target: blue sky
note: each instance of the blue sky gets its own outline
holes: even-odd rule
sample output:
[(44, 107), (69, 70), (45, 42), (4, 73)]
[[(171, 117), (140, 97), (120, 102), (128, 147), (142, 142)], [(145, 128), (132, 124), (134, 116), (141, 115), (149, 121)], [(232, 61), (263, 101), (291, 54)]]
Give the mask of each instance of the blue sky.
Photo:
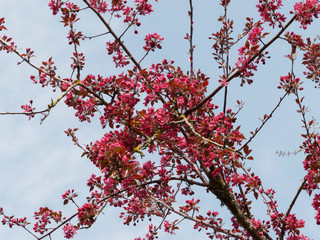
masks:
[[(69, 128), (80, 128), (78, 134), (81, 142), (86, 143), (100, 138), (103, 134), (97, 119), (90, 124), (79, 123), (74, 117), (74, 111), (59, 104), (41, 126), (39, 117), (29, 121), (23, 116), (0, 116), (0, 144), (2, 148), (0, 159), (0, 204), (9, 215), (24, 216), (30, 217), (41, 206), (47, 206), (57, 210), (65, 210), (67, 216), (76, 210), (70, 206), (64, 207), (60, 197), (65, 190), (74, 188), (82, 198), (82, 202), (89, 190), (84, 186), (91, 173), (97, 172), (88, 159), (80, 158), (81, 153), (66, 136), (63, 131)], [(280, 210), (285, 211), (304, 175), (302, 164), (304, 157), (302, 153), (289, 157), (279, 157), (274, 153), (278, 150), (289, 151), (298, 150), (302, 140), (300, 136), (303, 131), (293, 96), (289, 96), (274, 116), (250, 146), (253, 150), (254, 161), (250, 163), (255, 172), (260, 176), (266, 188), (273, 187), (276, 191)], [(0, 4), (0, 17), (6, 17), (7, 35), (12, 36), (17, 44), (22, 50), (30, 46), (35, 52), (34, 62), (38, 64), (52, 56), (58, 67), (58, 71), (61, 76), (69, 76), (70, 57), (72, 52), (72, 47), (68, 45), (65, 37), (67, 32), (63, 27), (58, 17), (51, 14), (45, 0), (10, 0)], [(246, 136), (260, 124), (259, 118), (270, 112), (283, 93), (275, 87), (279, 84), (279, 77), (290, 71), (290, 61), (282, 57), (290, 51), (280, 40), (269, 50), (271, 57), (266, 66), (261, 66), (251, 86), (239, 87), (240, 82), (235, 79), (229, 84), (229, 107), (234, 108), (236, 99), (242, 100), (246, 103), (239, 115), (238, 123)], [(156, 52), (143, 61), (143, 66), (160, 61), (164, 58), (175, 60), (176, 65), (188, 70), (188, 42), (182, 38), (188, 30), (188, 0), (166, 1), (162, 0), (154, 6), (156, 12), (142, 21), (141, 35), (136, 37), (129, 34), (125, 40), (130, 50), (139, 58), (143, 55), (141, 41), (144, 34), (156, 32), (165, 37), (162, 50)], [(37, 73), (28, 66), (23, 64), (17, 66), (18, 57), (0, 52), (0, 79), (1, 83), (0, 96), (0, 112), (9, 111), (20, 111), (20, 106), (33, 99), (39, 109), (46, 107), (51, 98), (55, 99), (58, 95), (45, 88), (33, 84), (28, 75)], [(203, 0), (195, 5), (195, 68), (199, 68), (211, 78), (209, 89), (213, 89), (218, 85), (217, 81), (220, 73), (212, 58), (211, 51), (212, 44), (207, 38), (221, 26), (215, 21), (223, 8), (208, 0)], [(131, 239), (144, 234), (148, 221), (135, 227), (122, 226), (122, 220), (118, 218), (118, 209), (107, 209), (97, 222), (91, 229), (78, 232), (75, 239), (82, 240), (90, 238), (95, 239), (114, 239)], [(84, 42), (82, 48), (87, 58), (85, 73), (110, 75), (115, 73), (113, 65), (104, 49), (109, 36)], [(311, 199), (306, 196), (299, 199), (293, 211), (301, 218), (305, 218), (306, 222), (305, 234), (316, 240), (319, 229), (313, 222), (314, 212), (310, 205)], [(241, 26), (246, 16), (250, 15), (256, 18), (255, 5), (257, 1), (248, 1), (247, 5), (235, 0), (232, 4), (229, 13), (235, 21), (237, 27)], [(305, 103), (310, 106), (311, 111), (308, 115), (309, 119), (313, 116), (320, 121), (318, 107), (319, 93), (312, 83), (305, 82), (305, 89), (302, 94), (306, 95)], [(84, 22), (80, 23), (78, 28), (91, 36), (105, 31), (92, 14), (83, 13)], [(34, 238), (21, 229), (0, 226), (0, 238), (8, 240), (23, 239), (28, 240)], [(175, 239), (185, 239), (204, 238), (204, 234), (193, 231), (191, 224), (183, 223)], [(288, 30), (296, 30), (313, 37), (318, 34), (319, 24), (318, 18), (314, 25), (306, 31), (301, 31), (297, 22)], [(218, 94), (214, 99), (215, 103), (221, 104), (222, 94)], [(168, 234), (161, 234), (160, 239), (173, 239)], [(62, 239), (61, 233), (57, 233), (52, 239)], [(121, 24), (114, 24), (117, 31), (121, 32)], [(230, 58), (237, 57), (236, 48)], [(264, 216), (264, 211), (259, 211), (258, 215)], [(297, 67), (297, 72), (302, 72), (302, 68)], [(214, 200), (205, 203), (208, 207)]]

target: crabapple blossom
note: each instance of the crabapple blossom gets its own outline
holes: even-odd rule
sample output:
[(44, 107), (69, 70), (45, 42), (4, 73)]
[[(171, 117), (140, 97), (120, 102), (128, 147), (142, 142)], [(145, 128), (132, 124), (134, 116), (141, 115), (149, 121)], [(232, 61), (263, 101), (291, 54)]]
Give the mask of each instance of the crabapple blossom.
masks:
[(155, 51), (156, 48), (160, 49), (162, 48), (160, 44), (161, 42), (164, 38), (160, 37), (160, 35), (156, 33), (152, 33), (154, 34), (150, 34), (146, 35), (145, 39), (146, 45), (143, 47), (145, 51)]
[[(187, 32), (181, 40), (187, 41), (186, 58), (187, 65), (182, 63), (172, 50), (166, 57), (155, 58), (158, 49), (166, 48), (162, 44), (165, 34), (159, 31), (141, 36), (137, 28), (143, 28), (149, 16), (158, 10), (158, 1), (144, 0), (81, 0), (49, 0), (48, 6), (53, 15), (57, 15), (66, 31), (66, 45), (71, 48), (69, 62), (69, 73), (61, 70), (52, 56), (38, 65), (33, 62), (36, 55), (30, 47), (22, 51), (11, 38), (3, 34), (0, 38), (0, 51), (17, 55), (20, 61), (18, 65), (27, 64), (36, 70), (30, 78), (35, 85), (52, 88), (55, 98), (42, 110), (35, 109), (33, 100), (21, 106), (22, 112), (4, 112), (0, 115), (15, 114), (25, 115), (30, 119), (40, 114), (42, 123), (59, 103), (73, 109), (75, 118), (84, 124), (96, 121), (101, 134), (98, 139), (84, 143), (78, 134), (78, 128), (69, 128), (65, 132), (75, 146), (79, 147), (83, 156), (97, 169), (97, 173), (91, 174), (86, 184), (89, 189), (87, 196), (73, 189), (65, 190), (61, 197), (64, 205), (75, 207), (74, 214), (68, 217), (48, 207), (42, 207), (34, 213), (33, 220), (8, 215), (0, 206), (1, 223), (10, 227), (16, 226), (22, 228), (37, 239), (52, 238), (56, 230), (61, 229), (66, 240), (80, 235), (80, 230), (91, 228), (104, 210), (112, 207), (121, 209), (119, 216), (124, 225), (137, 225), (147, 220), (151, 221), (143, 239), (156, 239), (161, 230), (173, 236), (182, 228), (182, 220), (191, 221), (194, 230), (204, 232), (209, 239), (269, 240), (274, 239), (310, 239), (302, 233), (312, 220), (320, 226), (320, 133), (314, 126), (314, 120), (309, 120), (309, 110), (304, 101), (304, 82), (309, 82), (319, 88), (320, 82), (320, 39), (312, 39), (304, 32), (298, 34), (291, 26), (300, 25), (302, 31), (319, 17), (320, 6), (317, 0), (295, 1), (290, 13), (283, 8), (286, 3), (279, 0), (259, 0), (255, 7), (260, 17), (245, 16), (244, 26), (239, 27), (239, 20), (229, 12), (237, 1), (225, 0), (214, 2), (222, 12), (217, 18), (217, 31), (209, 34), (209, 49), (211, 72), (202, 67), (196, 45), (207, 45), (195, 33), (200, 30), (197, 24), (196, 10), (202, 3), (193, 4), (192, 0), (188, 1), (186, 16)], [(275, 188), (271, 188), (256, 171), (255, 165), (251, 163), (257, 154), (251, 147), (274, 114), (291, 95), (302, 123), (300, 147), (298, 151), (305, 155), (297, 163), (304, 172), (303, 179), (294, 179), (299, 185), (286, 207), (279, 199)], [(236, 100), (237, 108), (230, 98), (229, 94), (237, 95), (234, 86), (240, 85), (259, 93), (261, 89), (255, 89), (256, 73), (268, 67), (269, 62), (278, 57), (272, 50), (280, 40), (284, 46), (282, 50), (287, 52), (283, 59), (291, 66), (287, 69), (278, 67), (282, 72), (276, 79), (279, 83), (278, 89), (274, 91), (283, 95), (276, 103), (266, 100), (266, 105), (271, 105), (271, 111), (264, 114), (256, 128), (249, 133), (243, 130), (240, 111), (245, 107), (241, 100)], [(103, 39), (102, 53), (113, 61), (113, 68), (103, 68), (100, 73), (91, 72), (93, 59), (87, 58), (87, 46), (93, 38)], [(313, 219), (301, 218), (294, 207), (302, 194), (312, 197)], [(93, 17), (106, 30), (93, 36), (81, 25), (85, 16)], [(0, 18), (0, 31), (7, 31), (4, 18)], [(297, 70), (298, 63), (305, 68)], [(170, 59), (177, 58), (181, 65)], [(281, 169), (282, 175), (287, 171)]]
[(260, 14), (261, 18), (271, 26), (274, 28), (277, 23), (280, 27), (281, 25), (281, 23), (285, 22), (286, 18), (285, 15), (278, 12), (283, 5), (282, 2), (282, 0), (259, 0), (259, 3), (256, 5)]
[(248, 39), (250, 42), (250, 44), (255, 45), (258, 43), (259, 39), (260, 35), (261, 36), (263, 28), (262, 28), (257, 27), (253, 28), (249, 34)]
[(297, 16), (297, 22), (298, 20), (301, 24), (301, 27), (304, 29), (308, 28), (307, 27), (308, 24), (309, 26), (312, 22), (313, 20), (313, 16), (314, 18), (318, 18), (318, 16), (320, 9), (320, 5), (318, 1), (316, 0), (307, 0), (302, 2), (296, 3), (294, 7), (295, 13)]
[(69, 224), (65, 224), (67, 225), (64, 225), (63, 230), (65, 234), (64, 238), (65, 237), (67, 239), (73, 238), (76, 233), (77, 233), (77, 229), (76, 227)]

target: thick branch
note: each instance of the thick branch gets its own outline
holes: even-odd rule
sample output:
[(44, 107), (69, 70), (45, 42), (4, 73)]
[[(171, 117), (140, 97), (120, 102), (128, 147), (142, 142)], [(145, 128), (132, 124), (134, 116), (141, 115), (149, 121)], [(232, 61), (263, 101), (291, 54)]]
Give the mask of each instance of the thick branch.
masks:
[(209, 189), (220, 201), (226, 205), (232, 214), (237, 220), (240, 225), (245, 229), (254, 240), (264, 240), (269, 239), (269, 236), (264, 231), (264, 236), (259, 235), (259, 231), (255, 229), (248, 216), (245, 215), (242, 211), (235, 197), (228, 187), (224, 182), (221, 176), (217, 175), (216, 177), (211, 176), (207, 176), (210, 178), (211, 185)]

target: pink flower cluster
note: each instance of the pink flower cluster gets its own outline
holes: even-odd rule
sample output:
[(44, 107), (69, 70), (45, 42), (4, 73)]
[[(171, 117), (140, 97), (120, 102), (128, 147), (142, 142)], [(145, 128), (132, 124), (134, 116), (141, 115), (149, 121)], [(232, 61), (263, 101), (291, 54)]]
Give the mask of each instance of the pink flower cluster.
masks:
[(64, 3), (62, 0), (51, 0), (48, 5), (52, 11), (53, 15), (56, 15), (57, 14)]
[(60, 84), (62, 83), (55, 78), (57, 68), (56, 67), (54, 64), (54, 62), (52, 59), (52, 57), (50, 57), (47, 61), (43, 61), (38, 74), (39, 74), (38, 77), (33, 76), (30, 76), (31, 79), (35, 84), (40, 83), (42, 86), (43, 87), (50, 85), (54, 88), (61, 85)]
[(90, 6), (97, 10), (98, 12), (103, 13), (107, 12), (107, 8), (108, 4), (107, 5), (106, 1), (102, 0), (90, 0)]
[(303, 136), (307, 138), (303, 143), (302, 148), (304, 148), (305, 152), (307, 156), (303, 162), (304, 168), (307, 172), (307, 174), (305, 177), (307, 181), (307, 184), (305, 184), (304, 188), (308, 193), (310, 196), (315, 189), (319, 189), (320, 177), (319, 169), (320, 167), (320, 136), (315, 133), (311, 133), (309, 136), (303, 135)]
[(258, 42), (261, 37), (261, 35), (263, 28), (257, 27), (256, 27), (252, 29), (249, 34), (248, 39), (250, 42), (250, 44), (255, 45), (257, 45)]
[(0, 18), (0, 31), (5, 30), (7, 30), (5, 26), (4, 27), (5, 19), (6, 18)]
[(304, 227), (305, 223), (305, 221), (303, 220), (298, 220), (295, 215), (296, 214), (288, 214), (286, 217), (286, 229), (293, 232), (296, 232), (297, 229), (302, 228)]
[(320, 225), (320, 194), (315, 194), (314, 197), (312, 205), (313, 207), (316, 211), (316, 215), (315, 217), (317, 225)]
[(116, 67), (124, 67), (128, 65), (130, 63), (127, 56), (125, 55), (119, 44), (117, 41), (111, 42), (110, 41), (106, 43), (109, 56), (113, 54), (113, 62), (115, 63)]
[(98, 212), (97, 211), (99, 207), (95, 204), (87, 203), (85, 203), (82, 207), (78, 208), (78, 215), (79, 223), (84, 226), (91, 226), (95, 220), (95, 218)]
[(144, 236), (146, 237), (142, 239), (141, 237), (136, 238), (133, 240), (153, 240), (158, 239), (158, 233), (157, 229), (158, 230), (157, 226), (152, 225), (154, 224), (149, 224), (148, 231), (148, 233)]
[(151, 51), (155, 51), (156, 48), (160, 49), (163, 47), (160, 44), (164, 38), (163, 38), (157, 33), (152, 33), (154, 34), (150, 34), (146, 35), (145, 40), (146, 44), (143, 48), (144, 50), (148, 52)]
[(0, 216), (3, 216), (1, 223), (4, 225), (8, 225), (11, 229), (14, 225), (19, 226), (24, 228), (29, 224), (31, 223), (27, 222), (27, 221), (26, 217), (22, 218), (14, 218), (14, 216), (9, 216), (5, 215), (4, 211), (2, 207), (0, 207)]
[(75, 193), (74, 189), (71, 190), (67, 190), (62, 196), (63, 201), (64, 199), (64, 205), (66, 205), (70, 199), (73, 203), (74, 201), (73, 199), (78, 196), (77, 193)]
[(136, 6), (137, 4), (136, 8), (138, 11), (140, 15), (144, 15), (149, 14), (152, 12), (153, 12), (152, 5), (148, 3), (148, 0), (135, 0)]
[(288, 43), (289, 43), (293, 46), (295, 46), (301, 48), (305, 47), (306, 45), (303, 40), (301, 35), (296, 34), (293, 32), (289, 32), (288, 30), (285, 34), (285, 38), (287, 39)]
[(278, 12), (278, 10), (283, 6), (282, 4), (282, 0), (259, 0), (259, 3), (256, 5), (260, 14), (260, 15), (265, 22), (268, 22), (270, 26), (275, 27), (275, 26), (277, 22), (280, 28), (281, 24), (281, 23), (285, 21), (286, 19), (285, 15)]
[(289, 73), (285, 76), (281, 76), (280, 79), (280, 84), (278, 87), (278, 89), (283, 89), (287, 92), (292, 93), (296, 92), (298, 90), (303, 90), (303, 87), (299, 86), (302, 84), (299, 77), (295, 77), (290, 74), (292, 73)]
[(175, 228), (174, 224), (170, 224), (169, 221), (165, 220), (163, 224), (164, 227), (164, 231), (170, 234), (175, 234), (174, 231), (174, 226)]
[(257, 65), (252, 61), (250, 62), (251, 57), (258, 53), (258, 49), (259, 45), (256, 45), (252, 47), (249, 46), (249, 42), (247, 40), (247, 44), (239, 49), (239, 56), (238, 60), (235, 64), (236, 68), (239, 69), (241, 78), (243, 79), (241, 85), (245, 84), (245, 79), (250, 85), (253, 81), (250, 78), (254, 75), (253, 71), (257, 71)]
[[(86, 95), (77, 94), (73, 91), (75, 90), (71, 90), (66, 94), (66, 98), (65, 102), (69, 107), (73, 107), (76, 111), (75, 116), (82, 122), (84, 121), (91, 122), (90, 118), (94, 116), (94, 114), (97, 110), (96, 109), (96, 102), (94, 98), (86, 98)], [(81, 90), (84, 91), (82, 87), (81, 86)]]
[(71, 44), (75, 44), (79, 46), (80, 44), (80, 40), (84, 40), (85, 39), (82, 33), (83, 32), (75, 32), (72, 30), (70, 30), (68, 35), (67, 37), (69, 41), (68, 43), (71, 45)]
[(313, 41), (309, 38), (307, 38), (305, 44), (302, 49), (304, 51), (303, 55), (303, 59), (302, 63), (306, 66), (307, 71), (303, 72), (307, 79), (311, 79), (312, 81), (318, 85), (320, 84), (320, 44), (315, 41)]
[(78, 70), (76, 69), (82, 70), (84, 68), (85, 62), (85, 57), (83, 53), (78, 53), (74, 52), (72, 57), (71, 58), (73, 62), (71, 65), (71, 68), (74, 70)]
[(120, 131), (116, 131), (105, 134), (100, 141), (96, 141), (92, 146), (87, 146), (88, 154), (89, 159), (107, 175), (106, 177), (111, 177), (112, 174), (117, 174), (117, 169), (124, 168), (134, 163), (131, 159), (132, 158), (131, 154), (129, 150), (134, 146), (139, 145), (139, 139), (135, 139), (127, 132), (122, 130)]
[(29, 120), (35, 116), (36, 115), (32, 112), (34, 112), (35, 108), (32, 107), (33, 101), (34, 100), (30, 100), (29, 103), (31, 104), (26, 104), (21, 106), (21, 107), (24, 111), (25, 115), (29, 117)]
[(65, 235), (63, 236), (67, 239), (73, 238), (74, 236), (77, 232), (78, 228), (70, 224), (67, 224), (63, 226), (63, 230)]
[[(6, 44), (0, 44), (0, 51), (4, 50), (8, 52), (6, 53), (10, 53), (16, 51), (17, 47), (14, 42), (14, 41), (11, 40), (13, 39), (4, 35), (3, 37), (2, 35), (2, 39), (5, 43), (6, 41)], [(1, 31), (1, 26), (0, 29)], [(2, 29), (4, 28), (3, 26)]]
[(64, 219), (62, 216), (62, 211), (56, 212), (46, 207), (45, 208), (41, 207), (40, 208), (39, 212), (35, 212), (35, 219), (38, 220), (34, 225), (33, 230), (42, 234), (48, 230), (47, 225), (50, 224), (51, 224), (51, 220), (53, 220), (57, 223), (62, 221)]
[(306, 29), (308, 24), (309, 26), (313, 21), (312, 17), (318, 18), (318, 17), (320, 10), (320, 5), (318, 1), (319, 0), (305, 0), (305, 1), (298, 3), (296, 3), (294, 7), (295, 13), (297, 16), (296, 20), (300, 22), (303, 29)]
[(24, 227), (29, 224), (26, 219), (26, 217), (22, 218), (15, 218), (12, 216), (10, 217), (6, 216), (1, 220), (3, 221), (1, 221), (3, 225), (6, 225), (7, 224), (11, 229), (14, 225)]
[(264, 38), (269, 34), (267, 33), (262, 34), (263, 28), (260, 27), (262, 23), (260, 23), (249, 32), (247, 42), (246, 40), (245, 45), (238, 49), (239, 53), (239, 57), (237, 62), (235, 64), (236, 68), (238, 69), (240, 74), (240, 78), (242, 79), (241, 86), (246, 82), (251, 85), (252, 81), (251, 77), (255, 74), (252, 72), (257, 71), (257, 67), (259, 63), (265, 64), (265, 59), (268, 58), (268, 51), (263, 52), (259, 52), (260, 50), (260, 46), (258, 43), (259, 40)]
[(34, 51), (32, 51), (29, 47), (28, 49), (27, 47), (26, 52), (25, 54), (21, 54), (22, 57), (24, 57), (24, 60), (29, 62), (31, 57), (34, 57)]

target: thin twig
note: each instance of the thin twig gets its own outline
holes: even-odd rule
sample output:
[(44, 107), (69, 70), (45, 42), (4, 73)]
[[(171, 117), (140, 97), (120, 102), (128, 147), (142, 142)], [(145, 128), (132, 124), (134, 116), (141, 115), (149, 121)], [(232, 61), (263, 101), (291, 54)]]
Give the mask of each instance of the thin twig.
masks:
[(202, 221), (190, 216), (187, 214), (177, 210), (163, 201), (150, 196), (150, 198), (154, 200), (156, 202), (162, 205), (171, 211), (179, 215), (185, 219), (187, 219), (197, 223), (202, 226), (205, 226), (214, 230), (214, 231), (223, 233), (227, 235), (227, 236), (231, 236), (236, 238), (238, 239), (242, 239), (242, 237), (231, 232), (214, 226), (206, 222)]
[[(252, 61), (253, 61), (259, 56), (263, 53), (263, 51), (267, 49), (275, 40), (279, 38), (282, 33), (290, 26), (295, 19), (296, 19), (297, 15), (294, 15), (286, 25), (265, 45), (253, 56), (252, 56), (248, 62), (249, 65)], [(199, 103), (193, 107), (187, 110), (184, 114), (184, 115), (188, 115), (195, 111), (205, 104), (207, 102), (221, 90), (224, 86), (225, 85), (221, 85), (218, 87), (206, 97)], [(240, 75), (240, 70), (238, 69), (239, 70), (235, 71), (232, 75), (227, 78), (226, 82), (229, 82)]]
[(193, 55), (194, 51), (193, 40), (193, 5), (192, 0), (189, 0), (190, 10), (188, 12), (190, 19), (190, 35), (188, 40), (189, 40), (190, 47), (189, 51), (190, 57), (190, 77), (192, 81), (194, 77), (194, 60)]
[(109, 34), (111, 32), (105, 32), (107, 33), (98, 34), (90, 37), (84, 36), (84, 37), (89, 39), (90, 40), (94, 38), (98, 37)]
[(172, 151), (179, 155), (181, 157), (191, 166), (192, 166), (195, 171), (201, 180), (203, 182), (204, 186), (208, 186), (209, 185), (209, 181), (205, 178), (201, 172), (201, 171), (197, 165), (182, 152), (179, 148), (175, 147), (171, 149), (173, 150)]
[(305, 178), (302, 183), (298, 189), (298, 190), (296, 194), (291, 202), (289, 207), (287, 211), (286, 212), (284, 219), (284, 223), (283, 223), (280, 236), (280, 240), (283, 240), (285, 233), (286, 224), (285, 220), (286, 218), (290, 213), (292, 209), (296, 202), (296, 201), (300, 195), (301, 191), (302, 193), (303, 188), (307, 181)]
[(89, 0), (83, 0), (87, 5), (98, 17), (101, 21), (107, 28), (108, 30), (117, 41), (128, 56), (129, 58), (139, 70), (140, 72), (142, 69), (140, 65), (127, 48), (117, 35), (113, 30), (111, 27), (97, 10), (92, 7), (88, 1)]
[[(134, 57), (121, 39), (117, 35), (113, 30), (110, 25), (97, 10), (92, 7), (88, 1), (89, 0), (83, 0), (87, 5), (98, 17), (101, 21), (107, 28), (110, 33), (119, 44), (129, 58), (137, 68), (140, 72), (142, 69), (142, 68), (140, 64)], [(162, 103), (164, 103), (166, 102), (162, 96), (161, 97), (160, 93), (156, 92), (155, 94), (157, 95)], [(152, 87), (146, 82), (145, 81), (146, 86), (153, 91)], [(145, 80), (145, 76), (143, 76), (144, 78)]]
[(284, 97), (281, 97), (278, 103), (275, 107), (267, 117), (268, 118), (264, 119), (260, 127), (258, 129), (257, 128), (253, 134), (245, 144), (243, 144), (241, 148), (235, 151), (237, 152), (241, 151), (245, 146), (249, 144), (258, 133), (261, 130), (268, 120), (270, 120), (273, 114), (277, 109), (280, 105), (281, 103), (289, 93), (289, 91), (288, 91), (282, 96)]
[[(50, 76), (49, 72), (45, 71), (47, 70), (42, 69), (39, 67), (33, 64), (28, 58), (23, 56), (23, 54), (21, 54), (18, 50), (14, 49), (12, 51), (16, 54), (24, 61), (21, 62), (26, 62), (28, 64), (32, 67), (36, 69), (40, 72), (46, 73), (49, 77)], [(53, 79), (57, 81), (63, 83), (61, 82), (67, 83), (68, 83), (68, 82), (58, 77), (54, 76)], [(4, 40), (0, 38), (0, 40), (1, 44), (7, 46), (5, 47), (10, 47)]]
[(22, 112), (0, 112), (0, 115), (24, 115), (28, 116), (32, 115), (48, 113), (41, 119), (41, 123), (42, 123), (44, 119), (48, 116), (52, 108), (54, 108), (61, 99), (72, 89), (77, 85), (78, 85), (77, 81), (76, 83), (70, 86), (61, 96), (57, 98), (54, 102), (52, 100), (52, 103), (47, 106), (49, 107), (45, 109), (40, 111)]
[[(280, 235), (280, 240), (283, 240), (285, 233), (286, 228), (286, 224), (285, 220), (286, 218), (290, 213), (293, 207), (301, 193), (303, 188), (307, 181), (308, 180), (304, 179), (292, 201), (291, 202), (289, 207), (287, 211), (286, 212)], [(295, 92), (296, 98), (296, 102), (298, 103), (299, 109), (303, 119), (304, 127), (306, 131), (308, 139), (310, 136), (309, 128), (307, 125), (306, 119), (305, 112), (303, 109), (303, 107), (301, 104), (300, 98), (298, 93), (298, 89), (297, 88)]]
[[(226, 78), (228, 78), (229, 74), (229, 32), (227, 29), (226, 34), (226, 45), (227, 43), (226, 50), (226, 64), (224, 68), (224, 70)], [(224, 96), (223, 111), (224, 115), (226, 114), (227, 100), (228, 87), (226, 84), (225, 89)], [(225, 9), (224, 21), (227, 21), (227, 6), (228, 2), (226, 0), (225, 2), (224, 11)]]
[(235, 153), (236, 153), (240, 150), (235, 150), (231, 148), (224, 146), (221, 144), (215, 142), (210, 139), (206, 138), (197, 132), (195, 130), (191, 123), (190, 123), (185, 115), (182, 115), (180, 116), (192, 131), (193, 133), (201, 139), (203, 139), (205, 142), (210, 143), (216, 146), (221, 148), (226, 149)]

